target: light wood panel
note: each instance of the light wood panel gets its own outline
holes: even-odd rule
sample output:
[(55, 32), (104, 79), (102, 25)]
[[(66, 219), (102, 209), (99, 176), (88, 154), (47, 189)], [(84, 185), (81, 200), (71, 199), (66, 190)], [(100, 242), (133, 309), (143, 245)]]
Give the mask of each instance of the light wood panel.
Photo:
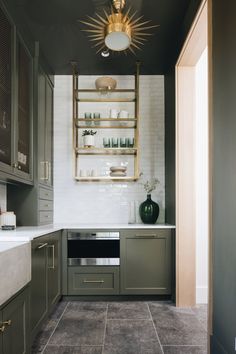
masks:
[(196, 247), (195, 206), (196, 202), (195, 197), (195, 107), (195, 67), (208, 43), (208, 17), (208, 5), (207, 0), (203, 0), (184, 45), (176, 65), (176, 305), (181, 307), (192, 306), (196, 305)]

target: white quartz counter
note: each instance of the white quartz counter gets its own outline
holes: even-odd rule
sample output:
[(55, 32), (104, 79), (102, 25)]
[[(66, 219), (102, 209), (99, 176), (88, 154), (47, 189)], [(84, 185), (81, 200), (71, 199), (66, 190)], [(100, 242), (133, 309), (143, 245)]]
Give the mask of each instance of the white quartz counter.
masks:
[(150, 225), (144, 224), (88, 224), (69, 224), (63, 223), (65, 224), (56, 224), (44, 226), (39, 226), (21, 227), (17, 227), (16, 230), (10, 231), (0, 231), (0, 244), (2, 240), (3, 241), (30, 241), (35, 238), (57, 231), (65, 229), (76, 229), (93, 230), (97, 229), (110, 230), (138, 229), (174, 229), (175, 227), (174, 225), (164, 224), (154, 224)]
[(0, 244), (0, 306), (32, 280), (31, 279), (31, 247), (29, 242), (7, 242), (1, 241)]

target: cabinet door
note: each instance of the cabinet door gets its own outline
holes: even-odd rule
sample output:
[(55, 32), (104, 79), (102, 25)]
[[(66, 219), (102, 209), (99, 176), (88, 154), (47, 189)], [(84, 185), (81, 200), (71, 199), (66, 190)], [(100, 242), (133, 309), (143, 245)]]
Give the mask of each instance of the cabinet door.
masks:
[(61, 276), (61, 240), (61, 232), (57, 232), (48, 238), (47, 254), (48, 260), (48, 306), (49, 312), (51, 307), (51, 306), (55, 304), (59, 298), (61, 294), (61, 280), (60, 282)]
[(46, 120), (45, 116), (46, 108), (46, 79), (44, 74), (41, 69), (39, 69), (38, 76), (38, 125), (37, 123), (38, 131), (38, 179), (40, 183), (45, 183), (46, 173), (45, 168), (45, 124)]
[(47, 312), (47, 247), (48, 243), (46, 237), (41, 237), (32, 241), (32, 263), (31, 286), (31, 326), (32, 340), (39, 329), (40, 324)]
[(52, 186), (53, 182), (53, 173), (52, 175), (53, 169), (53, 120), (53, 89), (48, 79), (46, 81), (46, 128), (45, 135), (46, 139), (45, 146), (45, 155), (46, 179), (45, 181), (48, 186)]
[(171, 233), (169, 230), (147, 231), (138, 230), (136, 231), (130, 231), (122, 232), (121, 239), (120, 269), (121, 273), (121, 294), (171, 294)]
[(25, 354), (29, 353), (29, 291), (27, 287), (26, 289), (15, 298), (7, 305), (2, 309), (2, 315), (3, 323), (5, 323), (5, 329), (3, 333), (3, 354)]
[(11, 109), (12, 91), (11, 78), (12, 64), (11, 66), (12, 58), (12, 28), (8, 20), (0, 8), (0, 10), (0, 74), (0, 169), (5, 172), (12, 171), (11, 150), (12, 139), (11, 130), (12, 113)]

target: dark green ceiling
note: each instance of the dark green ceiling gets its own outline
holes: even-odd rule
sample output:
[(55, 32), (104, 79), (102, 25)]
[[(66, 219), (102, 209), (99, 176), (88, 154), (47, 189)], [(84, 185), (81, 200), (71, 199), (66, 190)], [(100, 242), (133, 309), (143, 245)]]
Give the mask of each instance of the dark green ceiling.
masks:
[(131, 53), (127, 56), (123, 54), (112, 55), (108, 58), (102, 58), (92, 47), (85, 33), (81, 31), (82, 26), (77, 20), (85, 19), (87, 15), (93, 16), (96, 11), (101, 9), (109, 4), (109, 0), (5, 0), (10, 11), (21, 30), (40, 43), (40, 47), (45, 58), (55, 74), (71, 74), (70, 61), (78, 61), (80, 74), (128, 74), (132, 73), (135, 61), (138, 59), (143, 62), (142, 69), (142, 74), (163, 74), (171, 61), (178, 45), (181, 33), (181, 29), (190, 0), (127, 0), (127, 8), (130, 4), (134, 10), (138, 10), (138, 14), (144, 15), (144, 19), (150, 19), (154, 23), (161, 26), (153, 30), (154, 34), (149, 40), (135, 56)]

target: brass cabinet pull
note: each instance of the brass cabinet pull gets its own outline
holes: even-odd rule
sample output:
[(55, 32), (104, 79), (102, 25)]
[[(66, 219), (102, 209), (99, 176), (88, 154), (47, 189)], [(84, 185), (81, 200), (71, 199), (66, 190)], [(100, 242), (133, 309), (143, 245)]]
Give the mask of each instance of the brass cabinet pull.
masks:
[(154, 238), (158, 235), (154, 234), (152, 235), (135, 235), (135, 238), (142, 238), (143, 239)]
[(48, 269), (55, 269), (55, 245), (48, 245), (48, 248), (52, 248), (52, 266), (48, 266)]
[(4, 325), (10, 326), (12, 324), (12, 320), (6, 320), (8, 321), (4, 321), (3, 324)]
[(104, 283), (104, 280), (83, 280), (83, 283)]
[(49, 181), (50, 175), (49, 171), (50, 173), (49, 161), (45, 161), (45, 168), (46, 166), (45, 173), (46, 171), (45, 176), (45, 180), (48, 181)]
[(47, 246), (49, 244), (47, 243), (42, 243), (44, 244), (40, 244), (37, 248), (37, 249), (41, 249)]
[(0, 333), (1, 331), (3, 333), (5, 329), (5, 326), (3, 325), (1, 325), (0, 329)]
[(18, 169), (21, 170), (21, 166), (19, 165), (18, 164)]
[(17, 168), (18, 166), (18, 164), (17, 163), (13, 163), (12, 166), (13, 168)]

